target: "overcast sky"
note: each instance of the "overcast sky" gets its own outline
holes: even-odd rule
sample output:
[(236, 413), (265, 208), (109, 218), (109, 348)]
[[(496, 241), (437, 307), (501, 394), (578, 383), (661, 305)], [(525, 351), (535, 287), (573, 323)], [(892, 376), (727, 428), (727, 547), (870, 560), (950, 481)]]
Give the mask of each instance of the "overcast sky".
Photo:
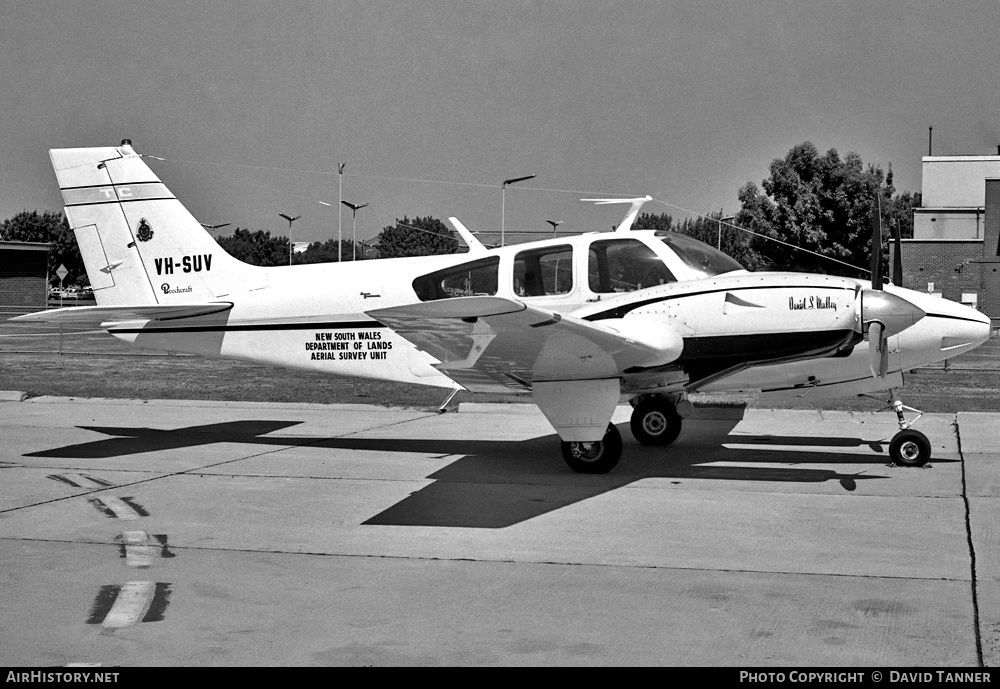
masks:
[[(337, 163), (346, 163), (342, 198), (371, 206), (358, 212), (358, 238), (369, 238), (399, 217), (456, 215), (475, 231), (500, 229), (502, 180), (534, 173), (536, 178), (506, 190), (506, 230), (546, 229), (545, 219), (565, 221), (560, 229), (603, 230), (620, 220), (624, 209), (582, 203), (581, 196), (652, 194), (646, 212), (683, 214), (738, 210), (737, 191), (747, 180), (760, 184), (771, 161), (807, 139), (821, 150), (856, 151), (866, 164), (893, 167), (897, 190), (919, 191), (929, 125), (934, 127), (934, 154), (995, 154), (1000, 143), (1000, 4), (995, 0), (907, 1), (767, 0), (748, 2), (614, 0), (445, 2), (428, 0), (279, 2), (0, 0), (0, 220), (25, 209), (58, 210), (62, 203), (46, 152), (49, 148), (115, 145), (130, 137), (139, 152), (167, 159), (150, 165), (201, 221), (288, 234), (280, 213), (304, 216), (294, 224), (293, 239), (315, 241), (337, 235), (337, 213), (318, 202), (337, 202)], [(345, 208), (343, 232), (350, 237), (352, 215)]]

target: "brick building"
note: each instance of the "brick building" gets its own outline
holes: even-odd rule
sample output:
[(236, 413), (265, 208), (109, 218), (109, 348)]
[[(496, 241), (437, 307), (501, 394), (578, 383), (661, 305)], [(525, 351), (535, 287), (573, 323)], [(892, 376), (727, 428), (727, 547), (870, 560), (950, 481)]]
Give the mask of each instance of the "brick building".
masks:
[(914, 209), (913, 238), (902, 240), (903, 285), (911, 289), (923, 291), (972, 306), (989, 315), (996, 325), (1000, 324), (1000, 188), (1000, 155), (988, 156), (927, 156), (923, 158), (922, 207)]
[(5, 311), (21, 311), (26, 312), (45, 309), (47, 304), (48, 286), (48, 244), (12, 241), (0, 241), (0, 307)]

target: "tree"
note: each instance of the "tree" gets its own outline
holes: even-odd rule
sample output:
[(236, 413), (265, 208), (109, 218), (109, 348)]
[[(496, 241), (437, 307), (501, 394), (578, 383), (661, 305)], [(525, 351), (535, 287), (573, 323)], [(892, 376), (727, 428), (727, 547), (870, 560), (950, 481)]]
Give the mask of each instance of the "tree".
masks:
[[(338, 262), (342, 255), (344, 262), (354, 260), (355, 250), (353, 240), (345, 239), (340, 242), (341, 246), (338, 253), (338, 242), (334, 239), (330, 239), (322, 243), (318, 242), (310, 243), (306, 250), (297, 254), (293, 254), (293, 264), (307, 264), (331, 262)], [(357, 260), (364, 260), (370, 257), (365, 255), (369, 250), (364, 242), (358, 241), (357, 246)]]
[(258, 231), (253, 232), (238, 227), (231, 236), (220, 237), (216, 239), (217, 243), (231, 256), (246, 263), (259, 266), (276, 266), (289, 265), (289, 246), (287, 237), (271, 237), (270, 232)]
[(445, 254), (452, 254), (458, 251), (459, 243), (454, 231), (447, 227), (437, 219), (429, 216), (412, 220), (404, 216), (403, 220), (397, 219), (396, 224), (384, 228), (377, 237), (377, 250), (380, 258)]
[[(770, 166), (770, 176), (762, 182), (764, 194), (750, 181), (739, 190), (741, 209), (735, 218), (737, 224), (793, 246), (758, 239), (753, 244), (759, 252), (766, 255), (772, 267), (779, 269), (856, 274), (866, 271), (870, 261), (872, 219), (877, 212), (876, 198), (880, 201), (884, 227), (898, 221), (902, 230), (912, 231), (909, 211), (919, 200), (919, 195), (894, 195), (891, 167), (887, 176), (878, 166), (864, 167), (860, 156), (852, 152), (841, 158), (834, 148), (821, 156), (813, 144), (806, 142), (792, 148), (783, 159), (775, 159)], [(889, 232), (883, 232), (883, 251), (887, 249)], [(822, 256), (837, 259), (842, 265), (826, 260)], [(800, 247), (814, 253), (799, 252), (793, 247)]]
[(24, 211), (0, 223), (0, 240), (49, 243), (48, 262), (49, 279), (52, 284), (57, 284), (58, 279), (56, 272), (60, 265), (64, 265), (68, 272), (64, 282), (65, 286), (74, 284), (85, 286), (89, 284), (81, 255), (74, 234), (70, 229), (65, 216), (60, 212), (46, 211), (40, 214), (36, 211)]
[(898, 223), (902, 238), (913, 238), (913, 209), (921, 206), (923, 195), (919, 192), (904, 192), (892, 198), (888, 208), (883, 208), (883, 224), (887, 236), (891, 236), (890, 230)]
[(676, 231), (676, 227), (672, 216), (666, 213), (660, 214), (641, 213), (636, 220), (633, 226), (636, 229), (664, 231)]

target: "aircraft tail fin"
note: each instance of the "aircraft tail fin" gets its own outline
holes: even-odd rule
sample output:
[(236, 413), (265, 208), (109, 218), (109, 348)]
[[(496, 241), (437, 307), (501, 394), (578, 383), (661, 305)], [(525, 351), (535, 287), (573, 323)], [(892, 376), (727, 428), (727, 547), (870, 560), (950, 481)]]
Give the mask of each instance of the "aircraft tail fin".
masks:
[(50, 149), (50, 156), (64, 200), (66, 214), (77, 240), (97, 303), (102, 306), (171, 304), (212, 301), (236, 292), (262, 287), (266, 281), (266, 270), (245, 264), (228, 255), (166, 187), (125, 139), (119, 147)]
[(583, 201), (593, 202), (598, 205), (619, 204), (626, 203), (630, 203), (630, 208), (625, 217), (615, 230), (618, 232), (629, 232), (633, 223), (636, 219), (640, 210), (645, 203), (652, 200), (652, 196), (646, 195), (646, 196), (637, 198), (613, 199), (580, 199)]

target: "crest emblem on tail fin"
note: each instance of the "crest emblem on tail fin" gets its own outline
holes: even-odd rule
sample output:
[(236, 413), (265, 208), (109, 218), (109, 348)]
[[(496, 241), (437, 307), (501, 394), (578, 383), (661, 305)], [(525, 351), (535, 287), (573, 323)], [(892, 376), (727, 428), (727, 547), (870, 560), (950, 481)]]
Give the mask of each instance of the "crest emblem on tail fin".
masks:
[(139, 241), (144, 242), (151, 240), (154, 234), (148, 222), (144, 217), (140, 221), (137, 232), (136, 237)]

